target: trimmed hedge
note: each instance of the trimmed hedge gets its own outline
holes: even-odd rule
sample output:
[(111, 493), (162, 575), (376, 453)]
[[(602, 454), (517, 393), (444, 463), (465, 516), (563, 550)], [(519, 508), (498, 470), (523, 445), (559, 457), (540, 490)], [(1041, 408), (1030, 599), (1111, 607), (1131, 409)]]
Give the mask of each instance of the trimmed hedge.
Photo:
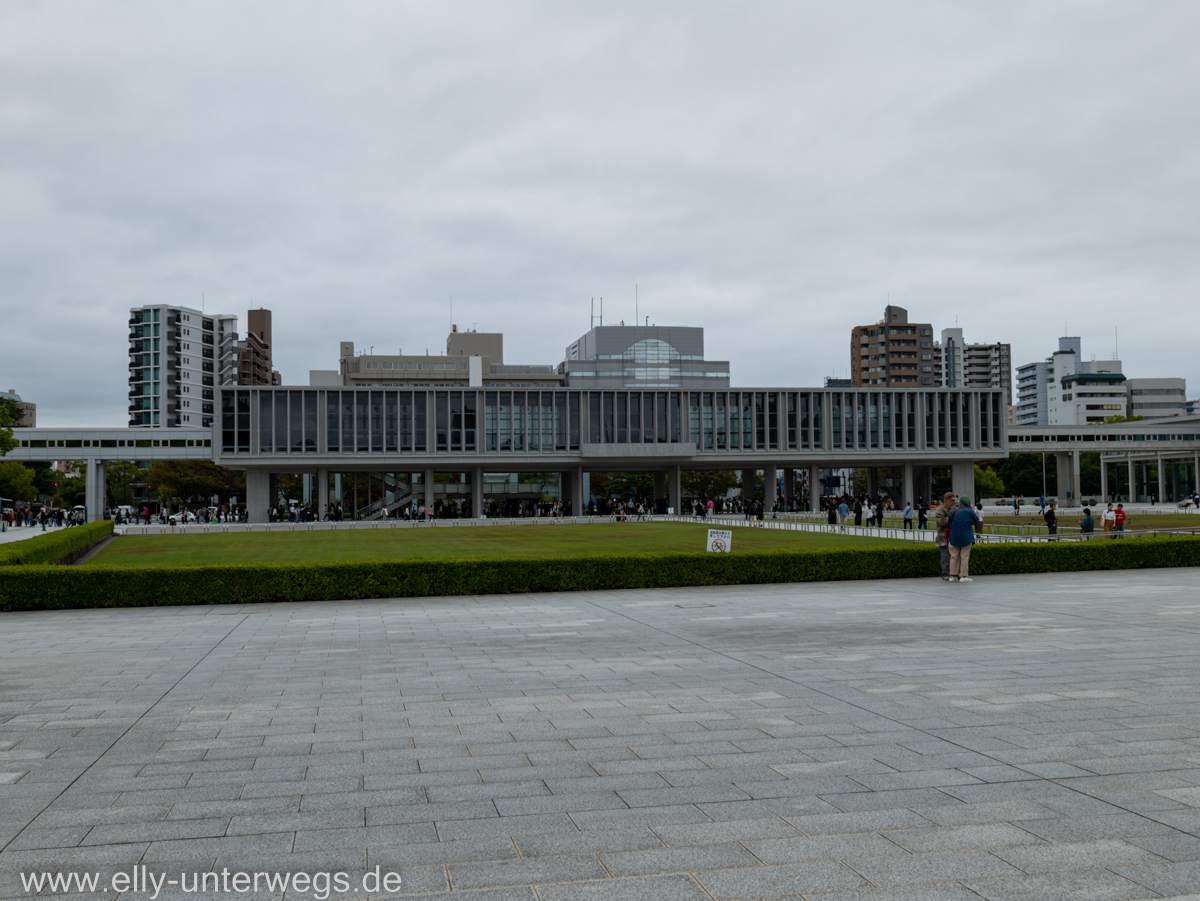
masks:
[[(22, 610), (444, 596), (877, 579), (937, 576), (941, 569), (935, 548), (923, 546), (730, 554), (689, 554), (485, 559), (454, 561), (385, 561), (352, 563), (150, 567), (73, 567), (31, 566), (8, 569), (0, 573), (0, 610)], [(1200, 538), (1079, 542), (1075, 543), (977, 545), (970, 562), (972, 575), (1200, 566)]]
[[(102, 520), (82, 526), (49, 532), (31, 538), (0, 545), (0, 566), (55, 563), (104, 539), (113, 534), (114, 524), (112, 520)], [(0, 579), (7, 581), (9, 574), (5, 573)]]

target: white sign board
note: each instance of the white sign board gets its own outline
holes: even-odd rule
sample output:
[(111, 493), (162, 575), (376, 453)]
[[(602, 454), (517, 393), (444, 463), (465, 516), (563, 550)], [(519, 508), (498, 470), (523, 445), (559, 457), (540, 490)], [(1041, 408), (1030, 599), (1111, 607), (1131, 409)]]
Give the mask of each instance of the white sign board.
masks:
[(708, 529), (707, 552), (726, 553), (730, 552), (731, 548), (732, 531)]

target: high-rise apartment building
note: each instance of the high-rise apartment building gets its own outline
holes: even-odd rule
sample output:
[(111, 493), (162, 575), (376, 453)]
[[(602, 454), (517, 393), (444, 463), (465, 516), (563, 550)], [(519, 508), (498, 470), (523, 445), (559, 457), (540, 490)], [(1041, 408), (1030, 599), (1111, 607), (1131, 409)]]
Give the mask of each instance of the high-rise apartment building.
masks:
[(883, 319), (876, 324), (857, 326), (852, 329), (851, 377), (854, 387), (936, 387), (939, 381), (939, 374), (935, 366), (933, 328), (930, 323), (909, 323), (907, 310), (897, 306), (887, 305)]
[(237, 316), (215, 315), (173, 305), (147, 305), (131, 309), (129, 321), (129, 426), (136, 427), (194, 426), (198, 428), (211, 426), (214, 416), (214, 387), (237, 384)]
[(259, 309), (248, 311), (246, 338), (237, 344), (237, 384), (242, 385), (278, 385), (282, 384), (280, 373), (273, 369), (272, 354), (272, 315), (270, 310)]
[(940, 342), (935, 342), (934, 357), (941, 387), (970, 389), (999, 388), (1004, 390), (1007, 404), (1012, 404), (1012, 380), (1011, 349), (1008, 343), (976, 344), (964, 342), (962, 328), (942, 329)]

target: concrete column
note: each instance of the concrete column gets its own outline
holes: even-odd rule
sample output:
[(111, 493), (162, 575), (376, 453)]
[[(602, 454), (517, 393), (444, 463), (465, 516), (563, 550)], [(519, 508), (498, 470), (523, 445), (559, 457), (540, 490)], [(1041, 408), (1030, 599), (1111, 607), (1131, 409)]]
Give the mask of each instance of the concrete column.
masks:
[(777, 488), (778, 470), (776, 464), (767, 464), (764, 469), (764, 512), (771, 512), (777, 500)]
[(675, 514), (678, 515), (682, 513), (681, 467), (677, 466), (671, 466), (668, 470), (667, 474), (668, 490), (668, 505), (673, 509)]
[(910, 503), (915, 506), (917, 501), (917, 491), (915, 490), (914, 473), (914, 468), (912, 462), (907, 462), (902, 465), (901, 488), (901, 509), (904, 504)]
[(1166, 499), (1165, 492), (1165, 487), (1166, 483), (1164, 467), (1162, 455), (1160, 454), (1156, 457), (1157, 471), (1157, 502), (1162, 503)]
[(1055, 452), (1057, 478), (1056, 479), (1056, 492), (1057, 500), (1060, 506), (1068, 506), (1074, 503), (1074, 500), (1068, 501), (1067, 494), (1072, 491), (1071, 482), (1071, 452)]
[(570, 495), (572, 515), (580, 516), (584, 514), (584, 472), (582, 466), (572, 468), (570, 474), (571, 490)]
[(1107, 504), (1109, 500), (1108, 469), (1108, 464), (1101, 453), (1100, 462), (1101, 488), (1101, 502)]
[(817, 512), (821, 510), (820, 498), (822, 493), (820, 481), (820, 468), (818, 464), (811, 464), (808, 472), (809, 500), (809, 509), (813, 512)]
[(85, 488), (85, 502), (87, 519), (89, 523), (99, 521), (103, 516), (105, 501), (105, 463), (94, 458), (86, 458)]
[(329, 473), (327, 469), (318, 469), (317, 473), (318, 489), (318, 516), (323, 516), (328, 512), (329, 504)]
[(954, 462), (951, 467), (952, 489), (958, 496), (966, 495), (974, 500), (974, 465), (972, 461)]
[(424, 502), (427, 512), (431, 512), (434, 504), (434, 470), (430, 469), (426, 469), (423, 473)]
[(1127, 454), (1128, 486), (1128, 502), (1133, 503), (1136, 497), (1135, 474), (1135, 466), (1131, 456)]
[(741, 493), (741, 497), (746, 500), (756, 497), (755, 482), (756, 470), (752, 469), (743, 469), (741, 474), (742, 478)]
[(472, 468), (470, 473), (471, 489), (471, 514), (473, 518), (479, 518), (484, 512), (484, 500), (483, 489), (484, 475), (482, 467), (477, 466)]
[(1081, 459), (1081, 452), (1077, 450), (1071, 453), (1072, 461), (1072, 472), (1071, 479), (1072, 483), (1073, 501), (1076, 506), (1081, 506), (1081, 473), (1080, 469)]
[(247, 474), (247, 494), (246, 501), (247, 521), (252, 524), (259, 523), (265, 523), (269, 522), (268, 509), (270, 501), (270, 473), (262, 469), (248, 469)]
[(666, 474), (663, 472), (653, 472), (653, 482), (654, 500), (658, 500), (666, 498)]

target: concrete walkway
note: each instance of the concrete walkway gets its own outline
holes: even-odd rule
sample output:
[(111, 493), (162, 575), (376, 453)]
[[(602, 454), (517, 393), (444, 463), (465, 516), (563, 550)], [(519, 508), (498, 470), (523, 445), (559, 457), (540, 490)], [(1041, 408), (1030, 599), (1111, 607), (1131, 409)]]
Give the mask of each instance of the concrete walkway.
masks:
[[(419, 600), (1, 614), (0, 640), (0, 898), (24, 897), (20, 874), (59, 870), (100, 873), (100, 889), (74, 897), (148, 899), (152, 892), (104, 890), (117, 870), (190, 883), (195, 874), (346, 871), (349, 889), (329, 898), (361, 898), (363, 871), (399, 874), (401, 888), (374, 895), (533, 901), (794, 898), (852, 901), (971, 899), (1132, 899), (1185, 896), (1200, 885), (1200, 569), (987, 578), (963, 585), (916, 580)], [(191, 892), (165, 884), (157, 898), (283, 898), (261, 881), (258, 893)]]
[(47, 526), (45, 533), (43, 532), (40, 525), (31, 527), (15, 527), (9, 528), (5, 531), (0, 533), (0, 544), (18, 541), (31, 538), (47, 533), (61, 531), (60, 527), (55, 527)]

